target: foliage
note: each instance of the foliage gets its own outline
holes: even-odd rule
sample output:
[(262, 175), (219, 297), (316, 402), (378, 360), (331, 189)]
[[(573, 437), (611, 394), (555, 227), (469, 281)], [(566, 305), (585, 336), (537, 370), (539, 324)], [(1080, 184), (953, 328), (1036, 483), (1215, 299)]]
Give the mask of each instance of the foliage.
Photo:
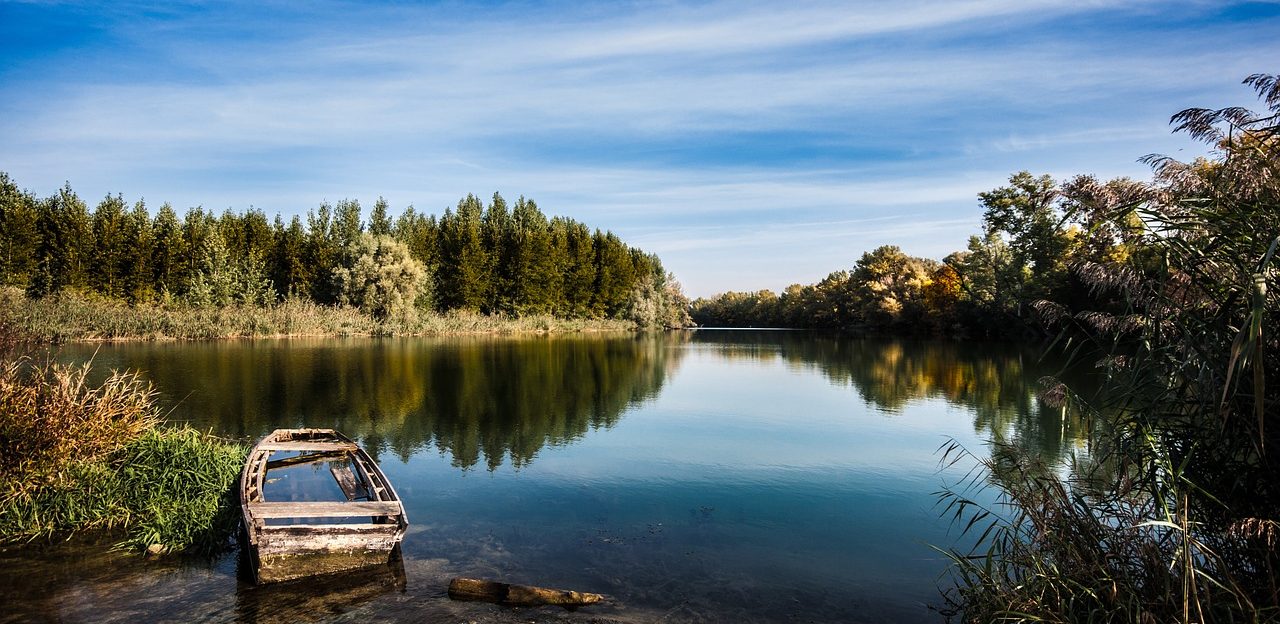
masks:
[(57, 468), (78, 460), (96, 461), (157, 424), (159, 418), (152, 406), (154, 391), (135, 374), (119, 373), (97, 388), (89, 387), (85, 380), (91, 365), (71, 367), (55, 363), (33, 368), (25, 359), (5, 361), (0, 371), (0, 449), (0, 481), (9, 493), (46, 485), (58, 479)]
[(394, 316), (412, 316), (420, 298), (423, 304), (429, 304), (430, 298), (426, 272), (421, 262), (413, 259), (407, 246), (386, 235), (366, 234), (360, 236), (346, 252), (347, 264), (334, 269), (334, 281), (338, 291), (339, 304), (352, 305), (380, 320), (385, 320)]
[[(978, 538), (974, 552), (944, 551), (951, 559), (955, 588), (949, 598), (963, 610), (966, 622), (1166, 622), (1257, 621), (1277, 616), (1276, 607), (1251, 602), (1250, 592), (1237, 582), (1238, 562), (1223, 556), (1224, 536), (1210, 533), (1197, 521), (1189, 499), (1197, 492), (1174, 464), (1157, 466), (1168, 475), (1166, 497), (1153, 497), (1133, 478), (1112, 479), (1110, 489), (1100, 490), (1091, 481), (1097, 476), (1081, 465), (1072, 469), (1079, 477), (1064, 480), (1052, 467), (1023, 450), (1001, 442), (993, 445), (991, 458), (977, 459), (953, 442), (945, 448), (944, 463), (952, 467), (967, 459), (977, 465), (961, 486), (940, 493), (943, 512)], [(982, 490), (998, 489), (995, 506), (982, 504)]]
[(634, 288), (629, 298), (627, 317), (639, 327), (653, 329), (681, 329), (689, 326), (692, 322), (688, 314), (689, 301), (683, 294), (680, 286), (673, 275), (645, 275)]
[[(836, 271), (812, 286), (791, 285), (779, 296), (767, 290), (750, 293), (725, 293), (710, 299), (698, 299), (691, 303), (692, 320), (700, 325), (732, 327), (751, 326), (770, 326), (864, 330), (871, 332), (926, 333), (930, 330), (925, 319), (934, 312), (925, 307), (928, 301), (926, 294), (940, 265), (936, 261), (908, 256), (896, 246), (886, 245), (862, 255), (852, 271)], [(943, 302), (939, 297), (930, 301)]]
[(477, 333), (620, 331), (636, 329), (633, 321), (622, 319), (563, 318), (536, 314), (514, 317), (455, 310), (444, 313), (422, 312), (412, 318), (394, 317), (379, 321), (353, 307), (319, 304), (304, 295), (291, 296), (272, 306), (195, 307), (183, 304), (145, 304), (129, 305), (123, 302), (89, 297), (70, 291), (38, 299), (29, 298), (15, 288), (0, 289), (0, 327), (7, 325), (24, 341), (55, 343), (75, 340), (180, 339), (202, 339), (301, 336), (372, 336)]
[[(270, 219), (258, 209), (215, 214), (196, 206), (180, 216), (166, 203), (152, 215), (141, 200), (129, 207), (121, 195), (107, 196), (92, 210), (66, 185), (54, 196), (38, 199), (0, 172), (0, 285), (18, 287), (35, 297), (56, 297), (69, 292), (139, 305), (180, 301), (199, 307), (272, 306), (283, 297), (302, 296), (322, 305), (336, 304), (344, 294), (352, 302), (353, 247), (367, 234), (397, 240), (423, 269), (433, 295), (418, 302), (441, 313), (460, 311), (506, 316), (549, 315), (566, 318), (628, 319), (633, 293), (662, 283), (666, 272), (657, 257), (626, 245), (617, 236), (564, 217), (547, 218), (533, 200), (520, 197), (511, 208), (496, 192), (488, 205), (470, 194), (438, 219), (409, 207), (394, 218), (385, 199), (379, 198), (365, 222), (357, 200), (324, 203), (304, 217)], [(384, 314), (382, 303), (358, 306)]]
[(6, 450), (0, 462), (0, 541), (29, 539), (91, 528), (115, 528), (127, 530), (126, 545), (165, 551), (200, 550), (208, 552), (223, 547), (235, 526), (236, 512), (228, 498), (246, 450), (190, 429), (161, 427), (152, 388), (133, 373), (114, 373), (97, 388), (85, 383), (91, 364), (73, 367), (54, 364), (34, 365), (25, 360), (9, 360), (0, 371), (0, 443)]
[(1266, 382), (1266, 372), (1280, 370), (1280, 341), (1266, 330), (1280, 322), (1280, 300), (1274, 287), (1280, 234), (1280, 90), (1276, 77), (1257, 75), (1247, 78), (1269, 109), (1260, 115), (1241, 108), (1183, 110), (1172, 118), (1176, 128), (1215, 147), (1215, 155), (1186, 164), (1161, 155), (1147, 158), (1156, 171), (1153, 185), (1138, 189), (1127, 183), (1106, 190), (1086, 181), (1097, 232), (1131, 246), (1131, 252), (1077, 263), (1076, 274), (1104, 302), (1120, 302), (1120, 309), (1079, 310), (1059, 302), (1039, 302), (1040, 315), (1062, 326), (1064, 340), (1082, 337), (1106, 355), (1098, 362), (1108, 381), (1097, 400), (1084, 400), (1058, 381), (1049, 381), (1050, 397), (1109, 425), (1092, 463), (1074, 466), (1068, 478), (1000, 450), (986, 466), (1009, 509), (1005, 515), (977, 507), (962, 493), (943, 493), (951, 511), (969, 527), (989, 522), (973, 554), (955, 553), (959, 600), (969, 621), (1259, 621), (1280, 618), (1280, 544), (1275, 539), (1280, 520), (1280, 465), (1274, 452), (1280, 436), (1272, 417), (1280, 412), (1280, 389)]
[(258, 306), (274, 303), (277, 297), (271, 282), (267, 276), (262, 262), (251, 255), (234, 261), (229, 256), (222, 235), (214, 230), (200, 242), (200, 258), (184, 298), (189, 305), (220, 307), (236, 304)]

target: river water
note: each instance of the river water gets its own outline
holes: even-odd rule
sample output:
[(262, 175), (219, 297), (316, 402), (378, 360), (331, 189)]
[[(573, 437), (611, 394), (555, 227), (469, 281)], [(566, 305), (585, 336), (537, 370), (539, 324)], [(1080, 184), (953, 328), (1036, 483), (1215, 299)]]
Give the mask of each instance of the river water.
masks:
[[(403, 545), (403, 573), (257, 587), (243, 581), (235, 553), (211, 560), (149, 559), (83, 541), (0, 550), (0, 621), (80, 621), (801, 622), (941, 622), (945, 559), (932, 546), (951, 547), (962, 539), (936, 507), (938, 489), (963, 477), (963, 466), (941, 471), (939, 447), (953, 440), (982, 456), (993, 438), (1013, 441), (1048, 457), (1059, 457), (1084, 444), (1080, 430), (1035, 400), (1036, 380), (1055, 371), (1032, 350), (1006, 345), (859, 339), (806, 332), (704, 330), (666, 334), (366, 339), (311, 339), (67, 346), (55, 356), (67, 362), (92, 358), (99, 376), (114, 368), (139, 370), (154, 383), (170, 419), (248, 443), (277, 427), (334, 427), (357, 439), (374, 455), (404, 500), (411, 524)], [(448, 601), (445, 587), (452, 576), (471, 576), (608, 594), (610, 602), (571, 613), (554, 608), (520, 609)]]

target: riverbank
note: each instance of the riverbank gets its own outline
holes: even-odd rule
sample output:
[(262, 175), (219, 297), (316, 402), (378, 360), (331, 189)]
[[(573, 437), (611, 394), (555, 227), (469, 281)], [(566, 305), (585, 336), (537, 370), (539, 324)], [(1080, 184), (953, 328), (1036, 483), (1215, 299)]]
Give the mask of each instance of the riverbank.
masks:
[(321, 305), (305, 299), (290, 297), (279, 303), (265, 306), (239, 305), (220, 307), (201, 307), (182, 304), (133, 304), (68, 291), (42, 298), (30, 298), (16, 288), (0, 289), (0, 325), (8, 326), (31, 342), (194, 340), (249, 338), (382, 336), (630, 331), (637, 329), (635, 322), (613, 319), (563, 319), (545, 315), (519, 317), (493, 316), (457, 311), (444, 314), (421, 313), (412, 318), (399, 318), (380, 321), (354, 307)]
[(6, 450), (0, 457), (0, 542), (20, 542), (89, 530), (117, 530), (125, 533), (121, 546), (156, 553), (185, 551), (211, 553), (224, 549), (236, 527), (237, 518), (231, 492), (247, 449), (188, 427), (174, 427), (164, 424), (152, 386), (133, 373), (116, 372), (100, 385), (88, 384), (90, 365), (33, 364), (24, 358), (7, 359), (0, 367), (0, 445)]

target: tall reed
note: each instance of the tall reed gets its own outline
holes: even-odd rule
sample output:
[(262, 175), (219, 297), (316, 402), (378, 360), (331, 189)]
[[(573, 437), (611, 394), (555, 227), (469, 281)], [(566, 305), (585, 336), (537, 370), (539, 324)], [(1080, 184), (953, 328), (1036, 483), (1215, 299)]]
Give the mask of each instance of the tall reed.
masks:
[(270, 305), (195, 306), (184, 304), (142, 304), (136, 305), (70, 291), (35, 299), (15, 288), (0, 288), (0, 325), (7, 324), (29, 339), (49, 343), (85, 340), (194, 340), (236, 338), (304, 336), (386, 336), (495, 333), (611, 331), (636, 330), (634, 322), (616, 319), (565, 319), (544, 315), (513, 317), (457, 311), (442, 314), (425, 312), (409, 317), (392, 317), (381, 321), (353, 307), (321, 305), (298, 296)]
[(0, 541), (13, 541), (50, 537), (84, 529), (121, 529), (128, 532), (123, 544), (158, 551), (213, 551), (225, 545), (237, 519), (229, 497), (246, 449), (188, 428), (162, 426), (153, 389), (136, 374), (115, 372), (98, 387), (85, 382), (91, 365), (37, 364), (22, 358), (0, 363), (0, 448), (6, 449), (0, 456)]
[[(1093, 454), (1068, 466), (1045, 466), (998, 443), (962, 485), (939, 493), (944, 509), (968, 531), (978, 531), (976, 549), (951, 551), (956, 586), (951, 596), (968, 621), (1280, 622), (1280, 434), (1280, 385), (1265, 379), (1280, 368), (1280, 291), (1275, 285), (1280, 244), (1280, 76), (1253, 75), (1246, 79), (1269, 108), (1259, 115), (1238, 107), (1184, 110), (1172, 118), (1178, 129), (1212, 145), (1218, 157), (1184, 164), (1165, 157), (1149, 157), (1157, 178), (1136, 203), (1108, 206), (1111, 220), (1146, 224), (1138, 252), (1128, 266), (1089, 264), (1076, 267), (1077, 275), (1098, 294), (1123, 303), (1123, 310), (1068, 313), (1063, 305), (1042, 302), (1040, 311), (1063, 325), (1065, 338), (1084, 341), (1105, 354), (1096, 364), (1105, 378), (1102, 393), (1089, 402), (1060, 390), (1071, 405), (1102, 425)], [(951, 444), (943, 451), (948, 462), (973, 457)], [(977, 491), (994, 487), (996, 507), (983, 506)]]

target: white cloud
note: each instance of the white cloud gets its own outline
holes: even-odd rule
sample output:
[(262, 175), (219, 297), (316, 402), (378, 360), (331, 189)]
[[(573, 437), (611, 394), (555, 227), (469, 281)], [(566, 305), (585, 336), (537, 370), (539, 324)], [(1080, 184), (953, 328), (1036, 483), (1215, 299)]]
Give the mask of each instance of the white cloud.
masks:
[(911, 253), (936, 256), (958, 247), (977, 224), (974, 196), (1022, 168), (1064, 176), (1085, 170), (1102, 176), (1142, 174), (1137, 156), (1187, 145), (1169, 136), (1164, 120), (1181, 106), (1248, 103), (1248, 92), (1235, 84), (1262, 59), (1280, 57), (1280, 43), (1260, 37), (1260, 24), (1209, 24), (1124, 39), (1052, 30), (1053, 19), (1157, 10), (1157, 4), (1002, 0), (953, 2), (650, 5), (620, 9), (582, 5), (555, 16), (532, 9), (474, 16), (467, 7), (326, 8), (359, 13), (343, 24), (280, 23), (277, 36), (243, 40), (200, 38), (211, 23), (117, 19), (117, 34), (149, 55), (123, 63), (165, 70), (117, 75), (107, 63), (76, 72), (80, 57), (68, 57), (55, 82), (0, 83), (0, 169), (42, 194), (68, 180), (88, 198), (118, 191), (176, 203), (300, 213), (326, 199), (387, 197), (395, 204), (437, 212), (468, 192), (533, 196), (547, 212), (570, 215), (661, 254), (668, 266), (699, 290), (780, 286), (849, 265), (860, 252), (883, 243), (899, 243)]

